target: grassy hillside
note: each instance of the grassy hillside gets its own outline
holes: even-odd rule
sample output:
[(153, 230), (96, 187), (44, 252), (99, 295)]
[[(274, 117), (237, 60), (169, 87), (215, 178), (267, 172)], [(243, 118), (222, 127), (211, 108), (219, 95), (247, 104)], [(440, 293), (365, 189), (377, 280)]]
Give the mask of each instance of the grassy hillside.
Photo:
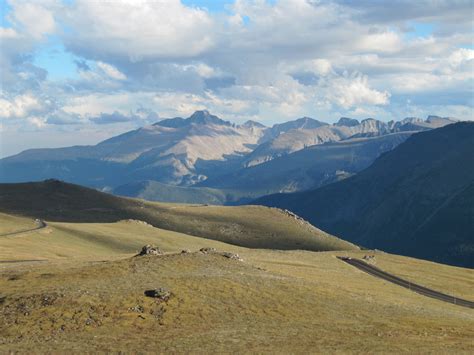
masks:
[[(241, 248), (216, 241), (195, 237), (184, 234), (152, 227), (139, 221), (126, 220), (121, 222), (111, 223), (69, 223), (49, 222), (47, 228), (28, 233), (4, 237), (0, 237), (0, 262), (5, 261), (40, 260), (50, 260), (63, 259), (67, 260), (84, 259), (108, 259), (137, 252), (143, 245), (150, 244), (159, 245), (161, 249), (167, 252), (179, 252), (184, 249), (198, 250), (203, 247), (211, 247), (233, 251), (237, 251)], [(0, 218), (0, 232), (3, 232), (4, 214)]]
[(16, 216), (8, 215), (9, 214), (0, 213), (0, 236), (2, 235), (11, 233), (22, 230), (34, 229), (37, 225), (33, 219)]
[[(307, 353), (350, 352), (357, 350), (368, 352), (469, 352), (472, 346), (474, 313), (467, 309), (425, 297), (368, 275), (335, 258), (342, 255), (360, 258), (369, 253), (376, 256), (370, 261), (385, 270), (443, 292), (474, 300), (474, 271), (374, 251), (341, 251), (337, 252), (283, 251), (246, 248), (157, 228), (136, 220), (125, 220), (112, 223), (93, 223), (49, 222), (47, 227), (36, 231), (0, 238), (0, 352), (140, 352), (179, 353), (200, 352)], [(33, 219), (2, 214), (0, 218), (0, 234), (14, 227), (21, 228), (33, 224)], [(160, 256), (133, 257), (144, 244), (156, 244), (167, 254)], [(163, 287), (171, 292), (171, 299), (164, 301), (144, 296), (144, 291)], [(243, 261), (226, 258), (221, 252), (238, 253)], [(203, 247), (217, 248), (217, 252), (205, 254), (197, 251)], [(168, 208), (189, 208), (183, 205), (172, 205)], [(190, 253), (181, 253), (181, 249), (190, 249)]]
[[(230, 260), (217, 253), (170, 254), (161, 256), (123, 258), (104, 262), (82, 261), (56, 261), (40, 264), (1, 264), (0, 269), (0, 352), (61, 352), (66, 351), (89, 352), (158, 352), (162, 353), (217, 352), (289, 353), (380, 352), (433, 352), (468, 353), (472, 348), (474, 315), (472, 311), (425, 297), (367, 275), (337, 259), (334, 252), (319, 253), (296, 251), (251, 250), (241, 248), (239, 253), (245, 261)], [(473, 271), (377, 253), (375, 259), (378, 264), (386, 266), (402, 262), (404, 274), (420, 281), (428, 276), (439, 290), (472, 296), (474, 285)], [(144, 291), (161, 287), (168, 289), (172, 294), (170, 300), (162, 301), (144, 296)], [(181, 236), (169, 239), (179, 243)]]
[(54, 179), (45, 182), (16, 184), (0, 184), (0, 212), (45, 219), (50, 222), (115, 222), (126, 219), (132, 219), (144, 221), (158, 228), (221, 241), (247, 247), (281, 249), (302, 249), (318, 251), (356, 249), (354, 245), (336, 238), (281, 210), (258, 206), (245, 206), (231, 207), (156, 203), (118, 197), (75, 185), (63, 183)]
[(350, 178), (309, 192), (270, 196), (257, 200), (255, 203), (291, 209), (317, 226), (350, 241), (372, 248), (380, 248), (391, 252), (414, 256), (462, 266), (474, 267), (474, 122), (464, 122), (451, 125), (438, 129), (413, 135), (404, 143), (377, 159), (372, 166)]

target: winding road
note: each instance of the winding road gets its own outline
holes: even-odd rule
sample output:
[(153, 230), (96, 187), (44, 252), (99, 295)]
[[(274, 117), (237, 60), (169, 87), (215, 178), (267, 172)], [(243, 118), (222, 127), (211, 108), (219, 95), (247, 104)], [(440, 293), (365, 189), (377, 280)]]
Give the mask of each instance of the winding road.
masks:
[(436, 291), (425, 287), (400, 278), (384, 271), (378, 268), (368, 264), (361, 260), (348, 257), (337, 257), (341, 260), (371, 275), (382, 279), (408, 289), (422, 295), (457, 305), (470, 308), (474, 308), (474, 302), (459, 298)]
[(43, 220), (42, 220), (38, 219), (34, 222), (36, 222), (38, 226), (34, 228), (16, 231), (3, 234), (0, 234), (0, 237), (12, 236), (14, 235), (26, 233), (42, 229), (48, 226), (47, 225)]

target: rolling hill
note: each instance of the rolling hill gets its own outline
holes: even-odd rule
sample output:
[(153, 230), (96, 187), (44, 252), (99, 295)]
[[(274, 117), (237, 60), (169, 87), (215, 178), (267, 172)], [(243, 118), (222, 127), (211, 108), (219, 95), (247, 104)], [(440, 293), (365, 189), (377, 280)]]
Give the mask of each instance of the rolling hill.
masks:
[[(0, 238), (0, 352), (50, 353), (63, 352), (148, 352), (156, 353), (229, 352), (285, 353), (348, 352), (361, 348), (384, 352), (468, 352), (471, 348), (473, 315), (468, 309), (422, 296), (408, 290), (367, 275), (339, 260), (336, 256), (343, 255), (362, 258), (368, 251), (321, 252), (250, 249), (152, 227), (141, 222), (128, 220), (112, 223), (80, 223), (48, 222), (47, 228), (21, 235)], [(371, 251), (377, 266), (415, 282), (468, 299), (474, 298), (472, 270), (459, 268), (378, 252)], [(145, 244), (157, 244), (165, 254), (136, 257), (136, 252)], [(147, 297), (144, 291), (164, 288), (170, 295), (168, 299)], [(4, 222), (12, 217), (0, 213), (0, 235), (4, 232)], [(242, 260), (226, 258), (227, 252), (238, 253)], [(31, 224), (32, 220), (20, 218), (21, 227)], [(200, 252), (201, 247), (216, 248), (216, 251)]]
[(417, 133), (393, 150), (382, 155), (371, 166), (348, 179), (313, 190), (299, 193), (272, 195), (259, 199), (254, 203), (289, 209), (302, 216), (318, 227), (352, 242), (371, 248), (377, 248), (391, 252), (462, 266), (474, 267), (474, 122), (462, 122), (426, 132)]
[[(468, 352), (471, 348), (473, 314), (468, 309), (424, 296), (366, 274), (340, 260), (338, 255), (361, 259), (370, 254), (371, 262), (386, 271), (433, 289), (467, 299), (473, 299), (474, 271), (375, 251), (361, 251), (346, 243), (338, 244), (338, 251), (271, 250), (259, 248), (286, 246), (282, 249), (300, 249), (300, 242), (319, 249), (336, 238), (328, 237), (285, 211), (256, 206), (227, 207), (154, 203), (117, 197), (79, 186), (53, 180), (39, 183), (0, 184), (0, 210), (10, 212), (0, 214), (0, 352), (50, 353), (61, 352), (154, 352), (165, 353), (214, 352), (301, 353), (351, 352), (356, 349), (384, 352)], [(140, 256), (136, 255), (144, 244), (156, 244), (164, 254)], [(35, 226), (35, 217), (47, 218), (47, 227), (25, 232)], [(148, 297), (153, 289), (168, 297)], [(232, 244), (216, 240), (214, 232)], [(5, 236), (15, 230), (23, 231), (18, 234)], [(256, 245), (258, 249), (235, 245)]]
[(129, 219), (140, 220), (162, 229), (254, 248), (324, 250), (351, 250), (358, 249), (353, 244), (343, 241), (320, 230), (291, 214), (281, 210), (258, 206), (239, 206), (233, 207), (155, 203), (139, 200), (118, 197), (91, 189), (54, 180), (35, 183), (0, 184), (0, 212), (42, 219), (53, 222), (115, 222)]

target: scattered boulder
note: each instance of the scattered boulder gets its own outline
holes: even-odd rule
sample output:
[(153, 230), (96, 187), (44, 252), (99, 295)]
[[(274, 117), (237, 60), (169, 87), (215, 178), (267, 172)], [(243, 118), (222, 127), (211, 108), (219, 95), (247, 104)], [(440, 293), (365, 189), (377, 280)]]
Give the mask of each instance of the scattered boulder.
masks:
[(204, 247), (206, 248), (201, 248), (200, 251), (201, 252), (205, 254), (211, 253), (215, 253), (216, 251), (216, 249), (211, 247)]
[(128, 220), (123, 220), (127, 223), (131, 223), (143, 225), (149, 227), (153, 227), (153, 226), (145, 221), (133, 219), (126, 219)]
[(140, 305), (136, 305), (136, 306), (129, 308), (129, 310), (135, 312), (139, 313), (143, 313), (144, 312), (144, 308)]
[(375, 263), (375, 255), (364, 255), (364, 257), (362, 259), (369, 263)]
[(188, 249), (183, 249), (181, 252), (181, 254), (188, 254), (192, 252)]
[(140, 256), (149, 255), (160, 255), (164, 254), (158, 247), (151, 245), (144, 245), (138, 255)]
[(223, 252), (221, 255), (227, 258), (240, 261), (244, 261), (243, 260), (238, 254), (229, 252)]
[(157, 298), (161, 300), (166, 301), (171, 297), (171, 292), (168, 290), (164, 288), (159, 288), (157, 289), (147, 290), (143, 293), (148, 297)]

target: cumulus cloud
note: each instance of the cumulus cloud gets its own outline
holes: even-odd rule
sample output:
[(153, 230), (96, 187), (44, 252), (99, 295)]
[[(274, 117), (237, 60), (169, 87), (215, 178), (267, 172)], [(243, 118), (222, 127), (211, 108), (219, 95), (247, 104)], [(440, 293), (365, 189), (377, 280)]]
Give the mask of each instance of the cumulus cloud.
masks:
[(47, 117), (45, 121), (46, 124), (57, 125), (76, 125), (80, 124), (84, 121), (80, 115), (72, 113), (68, 113), (62, 110), (58, 110), (54, 112), (51, 112), (53, 113), (47, 115)]
[[(279, 110), (287, 113), (300, 111), (310, 102), (348, 109), (358, 105), (389, 105), (392, 88), (383, 81), (393, 84), (395, 91), (415, 92), (411, 78), (420, 72), (437, 78), (440, 65), (428, 63), (427, 54), (436, 64), (445, 57), (449, 45), (447, 40), (441, 43), (436, 37), (405, 39), (403, 31), (386, 25), (394, 23), (400, 29), (403, 21), (424, 20), (438, 16), (446, 9), (446, 4), (438, 4), (423, 12), (423, 6), (412, 5), (415, 15), (404, 12), (399, 5), (392, 5), (391, 18), (384, 7), (368, 3), (363, 6), (344, 1), (322, 2), (303, 0), (270, 2), (262, 1), (237, 0), (230, 8), (231, 13), (218, 18), (197, 7), (186, 7), (178, 1), (172, 1), (164, 10), (162, 2), (149, 2), (141, 3), (122, 1), (109, 8), (107, 3), (79, 1), (66, 11), (65, 21), (71, 28), (82, 29), (74, 34), (74, 43), (65, 40), (71, 50), (77, 54), (96, 59), (98, 70), (83, 72), (81, 77), (104, 91), (122, 88), (118, 82), (128, 79), (127, 90), (154, 90), (189, 93), (193, 97), (207, 97), (210, 91), (223, 100), (246, 100), (259, 107), (271, 105), (289, 108)], [(343, 72), (363, 73), (357, 78), (344, 77)], [(401, 77), (400, 73), (409, 76), (403, 85)], [(175, 36), (170, 44), (168, 32)], [(133, 19), (140, 16), (140, 25)]]
[(123, 113), (116, 111), (109, 113), (100, 113), (100, 115), (90, 118), (90, 122), (91, 121), (97, 124), (111, 124), (129, 122), (133, 122), (138, 123), (142, 125), (153, 123), (159, 120), (159, 115), (151, 109), (140, 107), (135, 112), (131, 111), (127, 113)]
[(386, 91), (380, 91), (370, 88), (367, 76), (356, 73), (353, 75), (347, 76), (342, 76), (338, 78), (332, 78), (327, 84), (328, 88), (326, 98), (335, 103), (343, 108), (348, 109), (358, 105), (385, 105), (389, 104), (390, 94)]
[(45, 126), (46, 125), (46, 121), (44, 118), (33, 116), (32, 116), (28, 118), (28, 120), (33, 126), (37, 128), (41, 128)]
[(413, 20), (424, 21), (435, 21), (438, 23), (470, 23), (472, 20), (472, 1), (468, 0), (458, 0), (453, 2), (452, 0), (439, 0), (435, 1), (429, 0), (419, 0), (415, 1), (407, 0), (398, 0), (387, 2), (383, 1), (363, 0), (336, 0), (337, 3), (350, 9), (355, 10), (354, 16), (362, 21), (373, 23), (394, 23)]
[(111, 57), (124, 60), (137, 61), (168, 58), (193, 57), (202, 53), (214, 44), (213, 35), (213, 21), (207, 12), (201, 9), (184, 6), (179, 0), (159, 1), (140, 1), (118, 0), (113, 2), (101, 1), (77, 0), (64, 13), (64, 20), (73, 32), (65, 37), (66, 44), (70, 49), (87, 57), (92, 55), (105, 60)]
[(17, 26), (23, 30), (23, 32), (36, 39), (38, 39), (47, 34), (54, 32), (56, 28), (56, 23), (53, 11), (57, 6), (54, 1), (39, 1), (31, 2), (19, 0), (11, 0), (9, 2), (13, 9), (11, 15), (7, 17)]
[(107, 76), (112, 79), (119, 80), (126, 80), (126, 76), (116, 68), (113, 66), (109, 64), (102, 62), (98, 61), (100, 62), (97, 62), (97, 67)]
[(102, 113), (98, 116), (96, 117), (92, 117), (90, 120), (98, 124), (108, 124), (119, 123), (128, 122), (134, 119), (132, 115), (126, 115), (121, 113), (117, 111), (112, 112), (114, 113)]
[(0, 95), (0, 118), (5, 119), (25, 118), (30, 115), (35, 114), (45, 109), (45, 105), (41, 103), (39, 99), (30, 93), (24, 93), (26, 94), (16, 96), (9, 98), (5, 95)]
[[(105, 124), (112, 130), (155, 122), (159, 117), (186, 116), (198, 109), (207, 109), (230, 120), (259, 119), (268, 124), (305, 115), (331, 121), (342, 115), (362, 118), (366, 115), (388, 120), (416, 114), (422, 116), (451, 109), (462, 118), (472, 117), (472, 85), (474, 78), (472, 39), (472, 3), (468, 1), (417, 1), (399, 0), (390, 2), (335, 0), (320, 1), (304, 0), (273, 1), (235, 0), (224, 12), (213, 13), (196, 6), (187, 6), (178, 0), (163, 1), (125, 0), (111, 1), (10, 0), (9, 25), (0, 29), (0, 74), (2, 78), (2, 94), (0, 98), (0, 116), (4, 125), (21, 120), (43, 129), (76, 129)], [(48, 38), (64, 46), (73, 59), (71, 65), (76, 71), (73, 77), (55, 81), (48, 78), (47, 67), (41, 69), (34, 59), (38, 49), (48, 45)], [(427, 32), (417, 33), (419, 25), (427, 26)]]

